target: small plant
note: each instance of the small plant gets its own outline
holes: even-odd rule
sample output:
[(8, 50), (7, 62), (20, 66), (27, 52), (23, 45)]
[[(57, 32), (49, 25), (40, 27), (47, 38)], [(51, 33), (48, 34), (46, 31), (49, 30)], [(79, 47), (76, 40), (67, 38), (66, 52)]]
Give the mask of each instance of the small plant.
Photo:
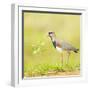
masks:
[(45, 44), (44, 42), (40, 41), (36, 44), (38, 45), (32, 45), (32, 50), (33, 52), (31, 53), (36, 54), (42, 51), (43, 47)]

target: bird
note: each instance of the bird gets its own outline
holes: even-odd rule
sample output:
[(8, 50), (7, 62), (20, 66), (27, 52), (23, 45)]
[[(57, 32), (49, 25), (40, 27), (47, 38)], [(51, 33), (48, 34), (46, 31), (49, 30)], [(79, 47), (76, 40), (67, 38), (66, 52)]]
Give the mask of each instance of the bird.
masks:
[(58, 40), (56, 37), (56, 36), (55, 32), (48, 32), (48, 36), (49, 36), (53, 45), (55, 49), (61, 53), (61, 62), (63, 66), (63, 51), (66, 51), (68, 55), (67, 63), (68, 65), (69, 59), (71, 52), (72, 51), (76, 53), (78, 53), (79, 49), (76, 48), (69, 43), (63, 40)]

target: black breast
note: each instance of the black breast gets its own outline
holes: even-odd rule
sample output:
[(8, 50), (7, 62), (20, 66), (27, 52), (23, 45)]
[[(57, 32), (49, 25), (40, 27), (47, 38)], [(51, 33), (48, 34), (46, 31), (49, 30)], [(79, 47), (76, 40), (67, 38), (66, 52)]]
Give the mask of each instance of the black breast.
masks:
[(52, 41), (54, 48), (56, 48), (56, 41)]

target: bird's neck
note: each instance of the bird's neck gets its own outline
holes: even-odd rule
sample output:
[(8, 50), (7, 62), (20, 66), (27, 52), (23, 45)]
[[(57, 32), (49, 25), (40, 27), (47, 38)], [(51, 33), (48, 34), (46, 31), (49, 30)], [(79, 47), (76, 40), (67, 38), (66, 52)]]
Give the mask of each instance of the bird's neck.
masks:
[(56, 39), (56, 37), (51, 37), (52, 42), (54, 42)]

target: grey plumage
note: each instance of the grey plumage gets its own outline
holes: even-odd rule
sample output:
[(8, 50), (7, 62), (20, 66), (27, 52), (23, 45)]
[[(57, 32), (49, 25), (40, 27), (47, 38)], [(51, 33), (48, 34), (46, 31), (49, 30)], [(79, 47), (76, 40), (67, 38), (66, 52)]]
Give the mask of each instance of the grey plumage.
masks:
[(68, 43), (64, 41), (62, 41), (61, 44), (62, 49), (69, 51), (75, 51), (73, 52), (77, 53), (79, 49), (76, 49), (75, 47)]

